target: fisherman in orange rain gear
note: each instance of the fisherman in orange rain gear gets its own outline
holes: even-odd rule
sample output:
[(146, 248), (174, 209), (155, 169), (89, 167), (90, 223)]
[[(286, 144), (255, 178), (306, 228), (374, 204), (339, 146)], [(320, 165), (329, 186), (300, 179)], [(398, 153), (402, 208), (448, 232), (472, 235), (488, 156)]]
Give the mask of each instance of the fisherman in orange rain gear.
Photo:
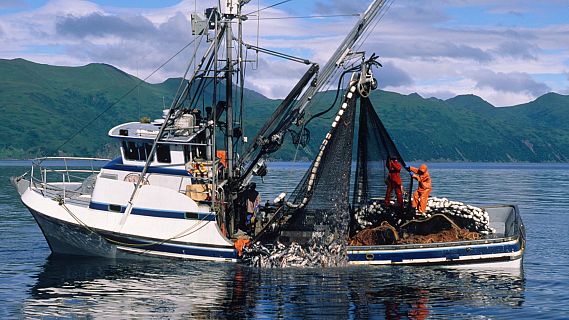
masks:
[(396, 157), (392, 156), (386, 161), (386, 166), (389, 172), (387, 183), (387, 188), (385, 198), (385, 204), (390, 207), (390, 203), (392, 192), (395, 191), (397, 198), (397, 207), (403, 209), (402, 183), (400, 173), (402, 166), (398, 161)]
[(418, 181), (419, 185), (413, 196), (412, 205), (415, 208), (421, 213), (425, 213), (430, 192), (432, 191), (432, 185), (430, 176), (428, 172), (428, 168), (426, 164), (422, 164), (419, 168), (416, 168), (411, 166), (407, 168), (410, 172), (409, 173), (412, 178)]

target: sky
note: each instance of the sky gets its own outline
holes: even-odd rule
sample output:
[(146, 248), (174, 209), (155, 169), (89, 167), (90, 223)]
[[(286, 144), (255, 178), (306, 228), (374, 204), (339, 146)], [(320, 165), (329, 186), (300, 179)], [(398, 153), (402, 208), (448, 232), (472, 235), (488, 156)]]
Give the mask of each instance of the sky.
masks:
[[(360, 49), (378, 55), (383, 67), (374, 73), (381, 89), (407, 94), (415, 92), (424, 97), (446, 99), (462, 94), (475, 94), (497, 106), (508, 106), (528, 102), (547, 92), (569, 94), (569, 0), (526, 1), (522, 0), (388, 0), (381, 19)], [(113, 65), (133, 75), (144, 78), (192, 40), (190, 14), (195, 11), (203, 13), (204, 8), (215, 5), (216, 1), (168, 0), (0, 0), (0, 59), (22, 58), (40, 63), (67, 66), (79, 66), (91, 63), (105, 63)], [(263, 47), (284, 52), (324, 64), (369, 4), (370, 0), (290, 0), (281, 4), (261, 11), (258, 17), (253, 13), (244, 26), (245, 41)], [(307, 69), (306, 65), (256, 54), (249, 50), (246, 57), (253, 61), (248, 65), (246, 86), (272, 98), (283, 98)], [(189, 47), (148, 80), (152, 82), (161, 82), (170, 77), (181, 77), (197, 44)], [(249, 13), (279, 3), (283, 0), (251, 0), (242, 11)]]

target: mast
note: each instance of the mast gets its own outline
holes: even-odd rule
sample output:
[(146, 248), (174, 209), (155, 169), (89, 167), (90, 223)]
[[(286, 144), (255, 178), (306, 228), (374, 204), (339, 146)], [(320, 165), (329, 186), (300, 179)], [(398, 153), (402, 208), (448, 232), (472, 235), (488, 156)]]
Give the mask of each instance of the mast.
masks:
[(226, 102), (227, 106), (226, 115), (226, 136), (227, 164), (228, 166), (227, 171), (228, 179), (233, 179), (233, 89), (232, 84), (233, 62), (232, 60), (233, 40), (231, 21), (234, 16), (230, 9), (229, 13), (225, 15), (226, 22), (226, 70), (225, 74), (226, 80)]

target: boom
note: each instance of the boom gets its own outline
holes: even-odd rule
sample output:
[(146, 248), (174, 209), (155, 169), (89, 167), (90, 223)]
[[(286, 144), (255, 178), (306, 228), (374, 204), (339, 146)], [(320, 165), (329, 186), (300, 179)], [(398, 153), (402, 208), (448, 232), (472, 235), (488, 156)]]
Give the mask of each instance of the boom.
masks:
[(312, 86), (307, 89), (299, 99), (298, 110), (299, 117), (302, 117), (304, 111), (309, 104), (315, 93), (319, 91), (322, 87), (332, 76), (337, 69), (342, 66), (346, 58), (352, 51), (353, 47), (374, 20), (384, 8), (385, 0), (375, 0), (369, 7), (352, 29), (321, 70), (315, 86)]
[[(337, 69), (342, 67), (347, 57), (351, 54), (355, 44), (365, 32), (384, 7), (386, 0), (374, 0), (345, 38), (322, 69), (320, 69), (319, 75), (305, 91), (301, 94), (302, 89), (307, 85), (310, 78), (318, 68), (313, 65), (302, 80), (297, 85), (289, 95), (293, 95), (294, 100), (285, 99), (279, 108), (275, 111), (270, 119), (270, 125), (266, 124), (256, 135), (254, 140), (251, 145), (241, 159), (241, 166), (247, 161), (251, 161), (241, 178), (241, 184), (243, 185), (247, 183), (252, 173), (252, 168), (258, 164), (264, 154), (272, 153), (278, 149), (286, 131), (292, 124), (297, 123), (303, 118), (305, 109), (309, 106), (313, 97), (322, 87), (326, 83), (331, 79)], [(284, 114), (282, 105), (291, 105), (296, 102), (290, 110)], [(278, 123), (275, 119), (279, 119)], [(270, 148), (267, 144), (271, 144)], [(301, 88), (298, 87), (302, 84)]]

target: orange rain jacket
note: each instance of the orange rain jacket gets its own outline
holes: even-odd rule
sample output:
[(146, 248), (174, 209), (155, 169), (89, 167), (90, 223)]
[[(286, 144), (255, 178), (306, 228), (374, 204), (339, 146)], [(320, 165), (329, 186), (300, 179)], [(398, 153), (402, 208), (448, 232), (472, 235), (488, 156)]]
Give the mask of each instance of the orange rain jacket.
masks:
[[(412, 167), (409, 168), (412, 173), (417, 173), (411, 177), (419, 181), (419, 185), (413, 196), (412, 207), (418, 208), (418, 212), (425, 213), (429, 195), (432, 190), (432, 185), (430, 176), (427, 165), (423, 164), (418, 168)], [(420, 170), (421, 174), (418, 174)]]

